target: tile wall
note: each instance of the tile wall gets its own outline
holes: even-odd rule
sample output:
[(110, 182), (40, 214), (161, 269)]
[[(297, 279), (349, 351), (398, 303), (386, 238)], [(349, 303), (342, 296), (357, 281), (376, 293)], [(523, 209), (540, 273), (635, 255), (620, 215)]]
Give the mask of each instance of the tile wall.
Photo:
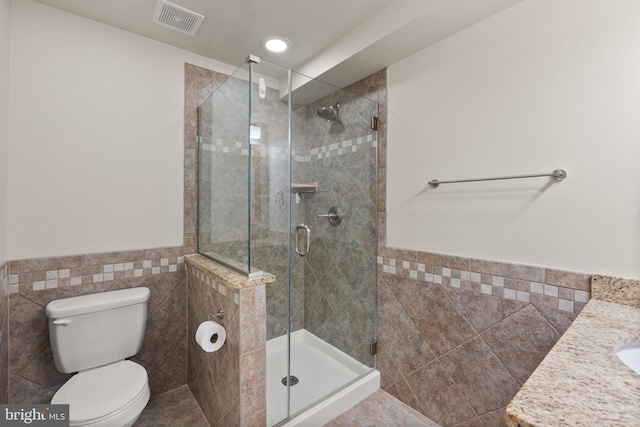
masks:
[(9, 262), (9, 347), (16, 350), (8, 353), (9, 403), (48, 403), (53, 395), (71, 376), (56, 371), (48, 337), (48, 326), (45, 310), (47, 303), (56, 299), (120, 289), (147, 286), (151, 292), (144, 343), (140, 352), (132, 359), (147, 369), (152, 395), (157, 395), (186, 383), (186, 285), (183, 259), (180, 248), (164, 249), (14, 261)]
[[(249, 90), (247, 81), (233, 76), (226, 76), (187, 64), (187, 87), (195, 84), (194, 95), (188, 97), (186, 124), (188, 141), (195, 140), (200, 128), (200, 144), (194, 146), (200, 177), (197, 190), (201, 201), (198, 207), (201, 220), (199, 225), (200, 251), (226, 260), (247, 265), (247, 200), (252, 199), (251, 222), (251, 263), (253, 267), (275, 274), (277, 281), (266, 290), (270, 309), (267, 325), (269, 339), (280, 335), (287, 329), (287, 273), (286, 258), (288, 229), (286, 203), (291, 194), (288, 188), (288, 113), (287, 102), (280, 99), (278, 91), (268, 87), (264, 98), (255, 97), (252, 101), (252, 123), (261, 126), (262, 132), (259, 144), (249, 146), (247, 142), (248, 98)], [(303, 293), (301, 280), (295, 280), (301, 284), (292, 290), (293, 331), (302, 327), (304, 315), (302, 309)], [(300, 108), (294, 111), (294, 128), (301, 128)], [(251, 152), (251, 194), (248, 188), (248, 157)], [(302, 277), (303, 272), (301, 263), (293, 268), (295, 277)]]
[[(377, 193), (377, 177), (376, 170), (378, 139), (370, 126), (371, 116), (378, 116), (379, 86), (386, 78), (386, 71), (381, 71), (305, 106), (304, 151), (300, 153), (294, 176), (294, 182), (317, 182), (321, 192), (303, 195), (304, 222), (312, 229), (312, 241), (310, 254), (304, 258), (304, 328), (367, 366), (373, 366), (373, 359), (369, 353), (369, 342), (375, 338), (376, 263), (377, 236), (376, 231)], [(316, 113), (319, 108), (340, 103), (339, 120), (328, 122), (319, 118)], [(332, 226), (326, 218), (316, 218), (317, 214), (326, 214), (331, 206), (339, 207), (344, 215), (340, 225)]]
[[(288, 188), (288, 109), (276, 90), (267, 88), (265, 98), (253, 97), (251, 121), (263, 129), (259, 144), (249, 146), (245, 141), (248, 87), (246, 80), (230, 77), (225, 81), (217, 78), (214, 92), (201, 106), (199, 115), (200, 141), (198, 154), (200, 207), (200, 249), (246, 262), (246, 230), (247, 215), (247, 158), (252, 154), (251, 217), (252, 265), (276, 275), (276, 282), (267, 286), (267, 339), (286, 334), (288, 313), (287, 266), (287, 200), (292, 204), (292, 224), (309, 224), (312, 237), (311, 254), (305, 258), (292, 256), (291, 331), (305, 328), (365, 363), (373, 364), (368, 352), (370, 340), (374, 337), (375, 314), (376, 188), (376, 161), (377, 139), (370, 128), (370, 115), (377, 115), (378, 83), (385, 75), (379, 73), (343, 90), (339, 90), (306, 106), (293, 106), (292, 117), (293, 134), (292, 167), (293, 181), (297, 183), (317, 182), (322, 192), (302, 194), (298, 204)], [(340, 206), (345, 216), (340, 227), (329, 227), (327, 219), (317, 219), (315, 214), (327, 212), (331, 206)], [(327, 122), (315, 114), (319, 107), (341, 103), (339, 121)], [(365, 330), (349, 327), (354, 323), (366, 325)], [(206, 70), (198, 70), (199, 76), (207, 76)]]
[[(277, 283), (239, 289), (193, 265), (188, 268), (189, 306), (188, 337), (193, 337), (198, 325), (219, 309), (225, 310), (224, 319), (219, 321), (227, 330), (227, 342), (218, 352), (206, 353), (192, 339), (188, 339), (188, 384), (211, 426), (264, 426), (266, 422), (266, 312), (267, 288), (278, 289)], [(204, 200), (211, 199), (210, 207), (201, 206), (200, 216), (207, 218), (229, 218), (230, 206), (246, 206), (247, 190), (233, 185), (246, 181), (246, 162), (249, 146), (238, 144), (230, 134), (214, 134), (213, 125), (218, 118), (203, 111), (200, 118), (211, 122), (202, 123), (202, 128), (211, 130), (210, 134), (204, 133), (200, 146), (196, 143), (198, 132), (198, 107), (206, 101), (212, 105), (218, 101), (215, 96), (222, 96), (234, 106), (238, 96), (247, 96), (246, 82), (230, 81), (228, 76), (188, 64), (185, 68), (186, 94), (185, 119), (185, 181), (188, 185), (185, 190), (190, 194), (184, 201), (193, 204), (192, 211), (185, 205), (185, 233), (197, 231), (197, 192), (202, 190)], [(268, 233), (261, 224), (268, 223), (272, 211), (254, 211), (253, 229), (255, 241), (269, 243), (252, 247), (253, 264), (266, 271), (276, 274), (277, 279), (285, 283), (281, 268), (283, 247), (286, 255), (286, 219), (281, 232)], [(269, 182), (259, 178), (269, 174), (269, 167), (284, 169), (282, 165), (265, 160), (279, 160), (281, 155), (274, 150), (278, 147), (276, 134), (265, 133), (264, 147), (260, 146), (254, 159), (257, 176), (252, 197), (260, 198), (260, 194), (268, 194)], [(233, 246), (239, 236), (229, 235), (217, 241), (210, 236), (215, 226), (212, 221), (205, 221), (200, 228), (202, 242), (208, 242), (201, 249), (222, 253), (232, 258), (242, 259), (244, 247)], [(234, 184), (218, 180), (230, 178), (223, 176), (231, 159), (240, 166), (232, 168)], [(280, 114), (279, 102), (270, 102), (268, 106), (262, 106), (264, 114)], [(203, 187), (198, 188), (198, 167), (208, 178), (201, 180)], [(245, 202), (239, 203), (230, 196), (242, 196)], [(230, 120), (227, 132), (236, 127)], [(272, 328), (279, 329), (275, 321)]]
[[(540, 282), (525, 282), (536, 298), (518, 297), (517, 283), (525, 280), (493, 275), (491, 290), (482, 281), (485, 274), (473, 272), (473, 260), (466, 260), (467, 266), (447, 263), (443, 265), (425, 264), (425, 272), (421, 272), (423, 266), (415, 260), (416, 270), (391, 267), (384, 258), (379, 265), (378, 295), (379, 307), (379, 349), (378, 366), (382, 374), (382, 388), (443, 426), (462, 425), (501, 426), (504, 408), (575, 318), (574, 307), (560, 310), (557, 284), (543, 284), (540, 294)], [(588, 282), (586, 275), (565, 273), (564, 278), (573, 277), (573, 283), (583, 289)], [(469, 272), (470, 280), (462, 279), (464, 272)], [(576, 292), (586, 292), (579, 289), (560, 287)], [(577, 311), (584, 305), (574, 302)], [(416, 254), (416, 259), (426, 254)]]
[(9, 267), (8, 262), (0, 266), (0, 352), (0, 404), (4, 404), (8, 403), (8, 358), (9, 354), (8, 339), (8, 326), (9, 322), (8, 303), (8, 293)]
[[(377, 367), (381, 373), (381, 386), (386, 391), (441, 425), (462, 427), (489, 426), (504, 426), (504, 408), (584, 306), (590, 298), (590, 275), (544, 268), (390, 248), (386, 244), (386, 97), (381, 97), (381, 125), (379, 133), (378, 174), (378, 345)], [(386, 81), (382, 81), (379, 91), (386, 94)]]
[(196, 263), (189, 262), (187, 270), (189, 293), (189, 305), (188, 336), (194, 336), (199, 325), (209, 319), (209, 315), (224, 309), (224, 319), (214, 319), (226, 328), (226, 343), (217, 351), (208, 353), (201, 349), (193, 339), (188, 340), (188, 384), (205, 415), (211, 427), (254, 426), (265, 426), (266, 419), (266, 300), (264, 283), (238, 289), (231, 287), (224, 281), (217, 279)]
[(383, 272), (414, 280), (450, 286), (454, 288), (469, 290), (478, 293), (531, 304), (570, 313), (578, 314), (590, 299), (591, 274), (557, 270), (534, 266), (530, 266), (456, 257), (447, 257), (436, 254), (418, 252), (404, 251), (401, 256), (408, 259), (378, 256), (377, 261)]
[(185, 64), (185, 127), (184, 142), (185, 146), (184, 165), (184, 202), (185, 206), (184, 215), (184, 254), (197, 253), (197, 238), (198, 226), (197, 222), (198, 212), (197, 194), (198, 166), (198, 145), (197, 141), (198, 131), (198, 106), (202, 105), (230, 76), (189, 64)]
[[(370, 116), (376, 113), (380, 82), (387, 78), (384, 71), (353, 85), (351, 92), (339, 91), (306, 107), (294, 106), (292, 119), (295, 148), (292, 153), (294, 182), (316, 182), (328, 192), (302, 195), (298, 205), (288, 188), (287, 159), (287, 105), (280, 100), (277, 92), (268, 88), (266, 98), (252, 101), (252, 122), (262, 126), (261, 144), (250, 147), (238, 137), (238, 128), (247, 129), (231, 114), (214, 115), (213, 108), (224, 102), (226, 110), (239, 111), (246, 107), (238, 97), (247, 97), (246, 82), (231, 78), (225, 80), (211, 72), (187, 64), (187, 88), (190, 78), (198, 83), (201, 96), (187, 96), (195, 101), (187, 107), (187, 140), (195, 140), (198, 116), (192, 112), (199, 102), (206, 100), (200, 111), (201, 138), (197, 155), (201, 178), (198, 191), (205, 202), (199, 207), (201, 217), (200, 234), (207, 249), (232, 258), (242, 256), (242, 248), (235, 248), (233, 242), (247, 239), (219, 229), (238, 229), (229, 223), (246, 217), (237, 212), (238, 207), (246, 206), (246, 162), (251, 148), (253, 177), (250, 196), (256, 205), (252, 211), (252, 265), (275, 275), (276, 281), (266, 286), (266, 339), (273, 338), (287, 332), (287, 272), (286, 259), (288, 223), (286, 214), (287, 198), (291, 198), (293, 223), (308, 223), (313, 231), (312, 254), (307, 258), (292, 257), (292, 331), (304, 327), (364, 362), (369, 364), (368, 343), (375, 335), (376, 202), (377, 198), (376, 162), (377, 140), (369, 128)], [(235, 356), (232, 345), (226, 353), (212, 355), (205, 362), (197, 348), (190, 349), (189, 384), (204, 410), (211, 425), (237, 418), (236, 410), (226, 405), (212, 384), (228, 383), (236, 373)], [(211, 302), (201, 309), (225, 303), (219, 283), (212, 286), (211, 278), (189, 275), (190, 298), (196, 295), (192, 287), (210, 290), (198, 299)], [(333, 205), (341, 206), (347, 215), (341, 227), (329, 227), (327, 221), (314, 218), (317, 213), (325, 212)], [(316, 114), (318, 107), (341, 102), (341, 122), (331, 123), (319, 119)], [(231, 371), (223, 371), (218, 360), (227, 357)], [(355, 323), (367, 324), (367, 333), (358, 335), (362, 329), (349, 327)], [(191, 317), (199, 311), (193, 309), (199, 302), (193, 301), (189, 303)], [(191, 318), (189, 336), (198, 324)], [(197, 313), (201, 322), (208, 313)]]
[(246, 264), (248, 260), (247, 230), (248, 216), (248, 160), (249, 147), (247, 142), (248, 116), (248, 82), (230, 75), (226, 80), (218, 79), (220, 84), (211, 95), (203, 103), (199, 104), (198, 125), (200, 141), (198, 155), (198, 186), (200, 223), (198, 225), (200, 252), (214, 254), (236, 262), (240, 265)]

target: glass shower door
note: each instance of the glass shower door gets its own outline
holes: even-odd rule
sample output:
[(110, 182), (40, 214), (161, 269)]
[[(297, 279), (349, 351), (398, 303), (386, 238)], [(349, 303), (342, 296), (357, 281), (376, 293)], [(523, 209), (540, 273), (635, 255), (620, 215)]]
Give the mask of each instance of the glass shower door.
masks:
[(267, 393), (267, 426), (276, 425), (289, 417), (289, 386), (281, 381), (288, 377), (290, 352), (288, 332), (291, 328), (291, 319), (289, 283), (290, 271), (289, 265), (290, 239), (290, 141), (289, 130), (290, 112), (288, 96), (282, 96), (279, 88), (283, 79), (286, 88), (288, 71), (262, 61), (250, 63), (250, 74), (248, 78), (250, 90), (249, 116), (250, 148), (252, 160), (252, 169), (250, 198), (252, 206), (250, 222), (250, 248), (253, 265), (276, 276), (276, 281), (266, 285)]
[(371, 341), (376, 337), (377, 174), (377, 132), (370, 127), (371, 116), (377, 116), (377, 102), (262, 62), (250, 64), (249, 122), (251, 169), (248, 188), (250, 201), (250, 250), (252, 266), (276, 275), (276, 282), (266, 285), (267, 391), (267, 426), (278, 425), (362, 377), (375, 367), (375, 358), (370, 351)]
[(371, 117), (378, 114), (377, 102), (293, 73), (293, 104), (299, 106), (300, 126), (291, 142), (293, 155), (291, 190), (292, 222), (290, 226), (298, 242), (303, 242), (308, 232), (310, 240), (308, 253), (302, 247), (304, 255), (292, 254), (291, 271), (300, 273), (292, 277), (291, 288), (304, 297), (298, 314), (294, 314), (291, 332), (291, 375), (300, 381), (291, 388), (290, 404), (292, 416), (315, 404), (360, 378), (375, 367), (375, 358), (371, 351), (371, 342), (376, 338), (377, 238), (377, 133), (371, 126)]

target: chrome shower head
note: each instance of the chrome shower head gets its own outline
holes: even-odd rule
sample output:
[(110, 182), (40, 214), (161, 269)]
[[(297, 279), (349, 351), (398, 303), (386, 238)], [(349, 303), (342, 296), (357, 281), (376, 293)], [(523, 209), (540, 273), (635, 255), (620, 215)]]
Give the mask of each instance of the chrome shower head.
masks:
[(333, 122), (337, 120), (340, 106), (337, 102), (334, 106), (324, 106), (317, 110), (318, 116), (325, 120)]

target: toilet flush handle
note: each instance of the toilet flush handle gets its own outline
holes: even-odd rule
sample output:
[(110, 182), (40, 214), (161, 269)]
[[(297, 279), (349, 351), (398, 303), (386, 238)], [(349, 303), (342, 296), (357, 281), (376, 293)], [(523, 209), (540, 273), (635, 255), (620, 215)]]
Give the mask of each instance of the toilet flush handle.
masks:
[(61, 325), (65, 326), (70, 324), (73, 321), (70, 319), (58, 319), (53, 321), (53, 324), (57, 325)]

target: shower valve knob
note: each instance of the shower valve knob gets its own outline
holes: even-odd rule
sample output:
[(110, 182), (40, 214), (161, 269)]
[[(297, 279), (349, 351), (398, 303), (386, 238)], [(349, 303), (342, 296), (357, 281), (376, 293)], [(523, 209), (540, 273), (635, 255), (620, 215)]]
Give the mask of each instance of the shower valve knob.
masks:
[(335, 207), (331, 207), (329, 210), (330, 211), (326, 214), (319, 214), (315, 216), (318, 218), (328, 218), (331, 225), (336, 226), (340, 224), (342, 220), (342, 214), (339, 208)]

